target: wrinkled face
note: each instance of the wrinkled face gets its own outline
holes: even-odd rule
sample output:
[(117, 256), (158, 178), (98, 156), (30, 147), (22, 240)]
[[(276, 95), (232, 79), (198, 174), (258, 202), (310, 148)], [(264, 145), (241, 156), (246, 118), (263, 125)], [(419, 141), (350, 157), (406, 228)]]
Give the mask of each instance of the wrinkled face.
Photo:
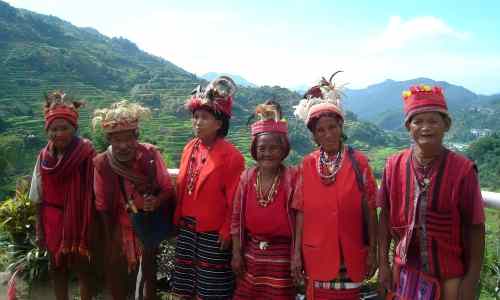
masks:
[(410, 135), (417, 145), (421, 147), (430, 147), (441, 146), (444, 135), (448, 130), (450, 125), (440, 113), (436, 112), (423, 112), (425, 113), (420, 113), (413, 116), (406, 126), (409, 131)]
[(215, 138), (217, 134), (217, 130), (222, 127), (222, 121), (216, 119), (214, 115), (210, 112), (204, 109), (197, 109), (193, 114), (192, 120), (192, 124), (194, 132), (197, 137), (202, 139)]
[(279, 136), (275, 134), (261, 134), (256, 137), (256, 156), (258, 165), (262, 168), (273, 169), (278, 168), (281, 164), (282, 160), (285, 155), (284, 148), (285, 148)]
[(59, 118), (52, 121), (47, 129), (48, 139), (53, 142), (54, 147), (59, 151), (63, 151), (71, 142), (76, 130), (68, 121), (64, 119)]
[(134, 129), (125, 131), (116, 132), (108, 134), (108, 140), (112, 147), (112, 154), (118, 161), (123, 162), (129, 162), (135, 158), (136, 150), (138, 146), (137, 133)]
[(338, 119), (332, 116), (321, 116), (317, 122), (313, 133), (316, 143), (320, 145), (326, 153), (334, 153), (338, 151), (340, 147), (341, 138), (342, 134), (342, 126)]

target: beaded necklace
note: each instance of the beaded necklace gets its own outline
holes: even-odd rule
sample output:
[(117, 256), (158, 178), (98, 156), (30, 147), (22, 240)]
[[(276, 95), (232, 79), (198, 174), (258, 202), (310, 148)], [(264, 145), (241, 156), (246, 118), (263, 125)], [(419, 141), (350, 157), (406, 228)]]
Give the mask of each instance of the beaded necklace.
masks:
[[(412, 151), (411, 159), (412, 161), (415, 172), (415, 177), (422, 191), (425, 192), (429, 189), (431, 181), (431, 177), (435, 162), (439, 160), (440, 154), (431, 160), (426, 163), (423, 163), (418, 160), (414, 151)], [(421, 168), (423, 172), (417, 172), (417, 168)]]
[(343, 160), (342, 149), (340, 149), (333, 159), (329, 159), (325, 151), (320, 147), (320, 156), (316, 163), (317, 171), (323, 183), (327, 184), (327, 185), (331, 184), (335, 182), (335, 178), (338, 172), (341, 168)]
[(192, 195), (198, 178), (201, 170), (206, 161), (206, 157), (207, 153), (203, 150), (200, 154), (201, 158), (199, 162), (195, 159), (198, 152), (200, 152), (200, 148), (201, 140), (198, 139), (195, 143), (189, 159), (187, 179), (187, 183), (186, 187), (188, 192), (188, 195)]
[(257, 193), (257, 201), (260, 207), (267, 207), (269, 204), (273, 202), (278, 190), (279, 183), (281, 170), (279, 170), (276, 174), (273, 179), (273, 182), (271, 186), (265, 194), (263, 191), (263, 182), (262, 173), (259, 169), (257, 172), (255, 188)]

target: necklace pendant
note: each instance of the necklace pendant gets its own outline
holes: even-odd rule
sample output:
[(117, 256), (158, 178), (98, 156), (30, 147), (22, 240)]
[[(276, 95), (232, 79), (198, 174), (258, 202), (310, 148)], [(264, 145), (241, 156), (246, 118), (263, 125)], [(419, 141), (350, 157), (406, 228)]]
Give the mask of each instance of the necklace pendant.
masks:
[(424, 178), (423, 181), (426, 186), (430, 184), (430, 179), (428, 178)]

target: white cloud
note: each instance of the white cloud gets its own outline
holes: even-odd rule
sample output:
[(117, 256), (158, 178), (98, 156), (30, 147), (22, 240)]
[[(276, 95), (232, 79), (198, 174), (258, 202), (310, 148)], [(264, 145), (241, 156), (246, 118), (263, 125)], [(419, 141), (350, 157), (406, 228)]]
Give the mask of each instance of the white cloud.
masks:
[(464, 40), (470, 37), (468, 33), (456, 30), (449, 26), (446, 22), (439, 18), (431, 16), (421, 16), (406, 20), (403, 20), (398, 16), (391, 17), (387, 26), (383, 32), (373, 38), (368, 39), (365, 48), (372, 52), (379, 52), (390, 49), (400, 49), (410, 45), (414, 42), (418, 42), (422, 45), (431, 41), (435, 41), (439, 39), (448, 38), (453, 39)]

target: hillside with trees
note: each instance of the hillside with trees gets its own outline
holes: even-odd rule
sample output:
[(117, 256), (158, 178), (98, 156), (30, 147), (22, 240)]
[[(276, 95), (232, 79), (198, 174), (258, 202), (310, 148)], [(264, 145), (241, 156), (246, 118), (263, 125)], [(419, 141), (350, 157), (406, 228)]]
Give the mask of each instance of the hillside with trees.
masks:
[[(59, 89), (74, 97), (85, 101), (86, 105), (80, 112), (80, 135), (92, 139), (98, 150), (104, 150), (105, 142), (99, 132), (93, 133), (90, 128), (90, 119), (93, 110), (123, 98), (141, 102), (152, 109), (152, 119), (144, 123), (141, 130), (142, 140), (158, 145), (165, 157), (169, 166), (173, 168), (177, 166), (183, 146), (192, 135), (189, 117), (183, 105), (193, 88), (206, 81), (164, 59), (146, 53), (131, 41), (123, 38), (109, 38), (90, 28), (80, 28), (56, 17), (39, 14), (22, 9), (17, 9), (0, 0), (0, 100), (0, 185), (0, 199), (13, 192), (16, 178), (30, 174), (38, 151), (46, 143), (41, 106), (44, 93)], [(229, 137), (245, 155), (247, 162), (252, 162), (248, 150), (250, 139), (248, 120), (257, 104), (269, 99), (274, 99), (280, 103), (289, 122), (293, 150), (288, 161), (295, 163), (306, 153), (312, 150), (314, 145), (305, 126), (293, 117), (293, 107), (300, 99), (300, 95), (285, 88), (264, 86), (260, 87), (241, 87), (236, 95), (232, 125)], [(383, 146), (387, 142), (400, 143), (397, 136), (391, 136), (371, 123), (357, 121), (355, 115), (349, 113), (347, 127), (350, 143), (364, 149)]]

